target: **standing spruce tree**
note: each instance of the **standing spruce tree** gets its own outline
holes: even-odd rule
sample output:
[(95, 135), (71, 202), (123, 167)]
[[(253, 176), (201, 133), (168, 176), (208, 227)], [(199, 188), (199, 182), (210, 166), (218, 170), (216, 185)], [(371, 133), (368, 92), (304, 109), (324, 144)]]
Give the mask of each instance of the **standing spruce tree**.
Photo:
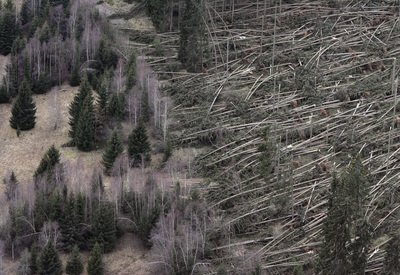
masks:
[(350, 233), (351, 221), (349, 216), (350, 212), (349, 206), (344, 196), (345, 195), (343, 183), (341, 180), (334, 175), (331, 185), (331, 192), (328, 203), (328, 210), (326, 219), (323, 228), (323, 236), (324, 238), (322, 248), (319, 257), (319, 270), (321, 274), (338, 275), (342, 275), (349, 274), (350, 269), (350, 265), (348, 257), (348, 250), (347, 246), (350, 242)]
[(95, 117), (93, 103), (93, 98), (90, 92), (86, 97), (83, 103), (76, 129), (75, 138), (76, 145), (79, 150), (87, 152), (93, 150), (95, 143)]
[(11, 112), (12, 116), (10, 119), (10, 123), (11, 127), (17, 130), (26, 131), (31, 129), (35, 127), (36, 111), (36, 106), (33, 100), (30, 86), (27, 80), (25, 78), (21, 84), (19, 89), (19, 93), (16, 100), (13, 105)]
[(47, 151), (43, 157), (39, 165), (34, 174), (35, 178), (46, 174), (48, 180), (53, 179), (56, 166), (61, 163), (60, 162), (60, 153), (58, 149), (57, 150), (53, 144)]
[(386, 254), (385, 255), (384, 261), (383, 272), (382, 274), (389, 275), (395, 275), (400, 274), (400, 238), (399, 234), (394, 234), (391, 238), (387, 244), (385, 250)]
[(66, 273), (70, 275), (79, 275), (83, 273), (83, 269), (84, 269), (83, 265), (79, 251), (79, 247), (75, 246), (74, 247), (66, 265)]
[(40, 256), (39, 261), (39, 274), (42, 275), (62, 275), (63, 271), (62, 264), (59, 258), (57, 251), (54, 246), (52, 242), (50, 240), (44, 248)]
[(136, 83), (136, 56), (134, 52), (129, 56), (127, 67), (126, 74), (127, 75), (126, 88), (127, 91), (131, 89)]
[(207, 38), (205, 34), (205, 21), (203, 17), (204, 9), (203, 0), (186, 0), (184, 13), (182, 19), (180, 33), (180, 44), (178, 56), (179, 60), (183, 63), (189, 72), (201, 72), (203, 68), (204, 56), (205, 58), (207, 43)]
[(3, 79), (3, 83), (0, 87), (0, 104), (5, 103), (9, 103), (10, 101), (10, 96), (7, 90), (6, 84), (4, 80)]
[[(367, 172), (360, 159), (356, 157), (340, 178), (334, 176), (331, 187), (331, 193), (329, 198), (327, 215), (323, 229), (324, 242), (319, 256), (319, 269), (324, 274), (349, 274), (352, 272), (359, 274), (364, 274), (366, 265), (368, 249), (371, 237), (371, 230), (369, 224), (363, 220), (363, 216), (365, 201), (367, 195), (366, 191), (369, 183)], [(356, 240), (351, 244), (352, 238)]]
[(14, 5), (12, 0), (7, 0), (4, 7), (2, 15), (0, 17), (0, 54), (4, 55), (8, 55), (11, 51), (14, 40), (18, 37), (19, 29), (16, 18), (16, 14)]
[(39, 269), (38, 262), (38, 248), (36, 244), (34, 242), (31, 247), (30, 253), (29, 268), (31, 273), (30, 274), (34, 275), (38, 274)]
[(69, 81), (70, 85), (74, 87), (78, 86), (80, 83), (80, 65), (81, 67), (80, 60), (80, 54), (79, 43), (76, 47), (74, 62), (71, 72), (71, 75)]
[(356, 231), (356, 237), (355, 241), (351, 244), (351, 250), (352, 254), (351, 255), (352, 273), (361, 275), (365, 274), (365, 270), (367, 265), (368, 254), (368, 250), (371, 242), (372, 234), (372, 229), (371, 225), (367, 221), (363, 221), (360, 225), (357, 226)]
[(87, 269), (88, 275), (103, 275), (104, 273), (104, 267), (102, 259), (102, 250), (99, 244), (97, 242), (90, 253), (90, 254), (88, 262), (88, 266)]
[(15, 175), (15, 174), (13, 170), (9, 178), (7, 180), (6, 177), (3, 181), (5, 190), (4, 191), (7, 201), (13, 201), (15, 198), (17, 194), (17, 190), (19, 183)]
[(60, 223), (61, 231), (61, 244), (63, 249), (70, 252), (72, 248), (76, 245), (80, 245), (81, 241), (81, 237), (79, 229), (80, 226), (77, 221), (76, 216), (76, 204), (75, 197), (73, 193), (71, 193), (65, 207), (63, 218), (62, 218)]
[(71, 104), (69, 110), (70, 119), (69, 124), (71, 128), (70, 127), (69, 135), (72, 139), (75, 145), (76, 130), (80, 115), (81, 112), (83, 108), (83, 104), (85, 99), (91, 92), (91, 88), (86, 75), (82, 78), (80, 85), (79, 91), (78, 92), (75, 96), (72, 103)]
[(114, 208), (111, 204), (105, 203), (100, 203), (95, 213), (93, 222), (92, 227), (92, 244), (99, 243), (105, 252), (110, 252), (114, 248), (116, 240), (116, 226), (114, 214)]
[(151, 150), (146, 131), (144, 124), (140, 121), (136, 129), (133, 130), (128, 139), (128, 152), (131, 162), (133, 166), (138, 166), (142, 163), (147, 163), (151, 161), (150, 152)]
[(111, 139), (108, 143), (102, 158), (103, 159), (102, 163), (103, 163), (105, 169), (105, 173), (108, 175), (110, 174), (111, 170), (116, 159), (123, 151), (123, 146), (117, 131), (114, 131), (112, 135)]

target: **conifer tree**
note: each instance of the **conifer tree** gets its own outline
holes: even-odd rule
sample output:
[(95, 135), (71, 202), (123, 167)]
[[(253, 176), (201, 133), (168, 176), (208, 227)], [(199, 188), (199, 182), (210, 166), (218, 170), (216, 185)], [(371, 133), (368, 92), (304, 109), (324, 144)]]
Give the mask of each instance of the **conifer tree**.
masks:
[(368, 250), (371, 242), (372, 234), (372, 229), (370, 225), (367, 221), (363, 221), (356, 229), (356, 240), (352, 243), (351, 248), (352, 252), (351, 257), (352, 270), (353, 274), (365, 274), (366, 265), (367, 265), (368, 254)]
[(5, 186), (5, 188), (4, 192), (8, 201), (14, 200), (16, 196), (17, 189), (19, 184), (15, 175), (14, 171), (13, 170), (9, 178), (8, 179), (4, 179), (3, 182)]
[(87, 76), (85, 75), (82, 79), (80, 85), (80, 87), (78, 92), (75, 96), (72, 103), (71, 104), (69, 110), (70, 119), (69, 123), (70, 127), (69, 135), (73, 140), (75, 144), (76, 130), (77, 126), (81, 111), (82, 111), (85, 98), (91, 93), (91, 88), (89, 84)]
[(102, 161), (103, 164), (105, 169), (105, 173), (109, 175), (116, 159), (123, 151), (123, 147), (117, 131), (114, 131), (110, 140), (103, 154)]
[(9, 103), (10, 101), (10, 96), (7, 90), (7, 88), (5, 84), (5, 81), (3, 81), (3, 83), (0, 87), (0, 104), (5, 103)]
[(142, 122), (146, 122), (145, 123), (149, 122), (150, 118), (150, 108), (149, 104), (148, 93), (145, 91), (144, 90), (141, 99), (141, 118)]
[(80, 54), (79, 43), (76, 47), (74, 63), (72, 69), (70, 78), (69, 82), (72, 87), (78, 86), (80, 83)]
[(0, 54), (4, 55), (8, 55), (11, 51), (14, 40), (18, 37), (19, 29), (17, 23), (15, 9), (14, 5), (12, 0), (7, 0), (6, 4), (5, 4), (2, 16), (0, 18)]
[(135, 85), (136, 81), (136, 57), (135, 53), (131, 53), (128, 60), (126, 75), (127, 75), (126, 90), (129, 90)]
[(46, 174), (48, 175), (48, 179), (50, 179), (53, 174), (54, 170), (59, 163), (60, 165), (60, 153), (58, 149), (57, 150), (53, 144), (47, 151), (43, 157), (38, 167), (35, 172), (34, 176), (37, 177)]
[(94, 148), (95, 140), (95, 117), (93, 103), (93, 98), (90, 92), (86, 97), (83, 103), (82, 107), (77, 124), (75, 136), (75, 142), (78, 149), (85, 152), (90, 151)]
[(52, 241), (49, 241), (45, 247), (44, 247), (39, 259), (39, 274), (42, 275), (62, 275), (63, 271), (62, 264), (59, 258), (58, 253), (54, 246)]
[(35, 124), (36, 114), (36, 106), (33, 100), (29, 84), (25, 78), (21, 84), (19, 89), (19, 93), (17, 98), (13, 105), (11, 112), (12, 116), (10, 119), (10, 123), (11, 127), (17, 130), (25, 131), (34, 128)]
[(400, 274), (400, 237), (398, 234), (394, 234), (388, 242), (385, 249), (386, 254), (385, 254), (383, 270), (383, 274), (388, 275), (395, 275)]
[(180, 44), (178, 56), (180, 61), (185, 65), (188, 71), (193, 72), (200, 72), (203, 67), (203, 61), (206, 49), (206, 44), (207, 38), (205, 34), (205, 24), (203, 16), (204, 10), (203, 4), (203, 0), (185, 0), (185, 8), (182, 20), (180, 32)]
[(95, 213), (93, 222), (92, 227), (92, 244), (98, 243), (104, 250), (104, 252), (110, 252), (114, 248), (116, 240), (116, 227), (114, 214), (114, 210), (113, 206), (107, 203), (100, 203)]
[(66, 265), (66, 273), (70, 275), (79, 275), (83, 273), (83, 265), (79, 251), (79, 248), (75, 245), (74, 247)]
[(110, 70), (106, 70), (108, 71), (105, 71), (101, 78), (99, 87), (98, 91), (99, 97), (99, 107), (103, 115), (106, 115), (107, 112), (106, 111), (108, 103), (109, 95), (111, 72), (112, 73)]
[(38, 262), (38, 249), (35, 243), (31, 247), (29, 263), (30, 272), (31, 275), (35, 275), (38, 274), (39, 269)]
[(103, 275), (104, 273), (104, 268), (102, 258), (102, 250), (99, 244), (100, 243), (96, 243), (93, 248), (90, 254), (88, 262), (88, 266), (87, 269), (88, 275)]
[(107, 105), (107, 115), (113, 117), (118, 120), (124, 119), (123, 118), (124, 115), (125, 99), (123, 94), (113, 93), (111, 96)]
[(133, 130), (128, 139), (128, 153), (131, 160), (132, 165), (135, 166), (141, 165), (142, 161), (146, 163), (151, 160), (150, 153), (150, 145), (143, 122), (139, 122), (139, 124), (136, 129)]
[(324, 274), (330, 274), (335, 275), (348, 274), (350, 270), (350, 265), (348, 257), (349, 252), (347, 246), (350, 241), (350, 232), (351, 222), (349, 214), (349, 206), (345, 198), (344, 186), (342, 181), (334, 175), (331, 185), (331, 192), (328, 203), (328, 210), (326, 219), (323, 228), (323, 236), (324, 238), (322, 248), (319, 257), (319, 270)]

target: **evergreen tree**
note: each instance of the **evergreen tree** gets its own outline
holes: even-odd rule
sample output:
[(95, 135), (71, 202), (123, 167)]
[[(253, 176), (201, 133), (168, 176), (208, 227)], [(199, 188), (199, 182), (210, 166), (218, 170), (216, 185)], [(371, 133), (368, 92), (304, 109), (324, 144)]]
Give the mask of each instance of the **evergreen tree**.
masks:
[(5, 186), (5, 188), (4, 192), (8, 201), (11, 201), (15, 199), (16, 195), (16, 193), (19, 183), (16, 178), (14, 171), (12, 171), (12, 172), (9, 179), (4, 179), (3, 182)]
[(34, 177), (38, 177), (42, 175), (47, 174), (49, 180), (51, 178), (57, 165), (60, 164), (60, 153), (58, 149), (57, 150), (53, 144), (47, 151), (43, 157), (38, 167), (35, 172)]
[(386, 254), (385, 254), (383, 270), (383, 274), (388, 275), (395, 275), (400, 274), (400, 237), (398, 234), (394, 234), (388, 242), (385, 249)]
[(72, 87), (78, 86), (80, 83), (80, 53), (79, 44), (77, 44), (75, 54), (74, 64), (73, 65), (69, 82)]
[(260, 145), (258, 149), (260, 153), (259, 162), (260, 160), (259, 171), (261, 176), (263, 177), (264, 181), (268, 183), (269, 180), (274, 170), (274, 164), (273, 159), (274, 161), (275, 152), (274, 145), (269, 136), (269, 130), (265, 128), (263, 135), (264, 142)]
[(139, 121), (139, 124), (136, 129), (133, 130), (128, 139), (128, 153), (132, 163), (134, 167), (139, 165), (143, 162), (141, 161), (148, 162), (151, 160), (150, 153), (151, 149), (150, 148), (150, 144), (147, 136), (145, 127), (143, 123)]
[(108, 103), (109, 93), (110, 86), (111, 72), (112, 74), (111, 70), (107, 70), (103, 75), (101, 78), (99, 87), (98, 91), (99, 97), (99, 107), (103, 115), (106, 115), (106, 111)]
[(136, 57), (135, 53), (131, 53), (131, 54), (128, 60), (126, 75), (127, 75), (126, 90), (129, 90), (135, 85), (136, 81)]
[(19, 130), (24, 131), (32, 129), (35, 125), (36, 113), (36, 106), (33, 100), (29, 84), (25, 78), (20, 85), (18, 97), (14, 103), (11, 111), (12, 115), (10, 119), (10, 124), (12, 128)]
[(109, 175), (116, 159), (123, 151), (123, 147), (117, 131), (114, 131), (110, 140), (103, 154), (102, 161), (103, 164), (105, 169), (105, 173)]
[(59, 258), (58, 253), (55, 248), (52, 242), (50, 240), (44, 248), (40, 256), (39, 261), (39, 274), (42, 275), (62, 275), (63, 271), (62, 264)]
[(71, 193), (67, 203), (66, 204), (63, 218), (60, 225), (61, 229), (61, 242), (62, 246), (66, 251), (70, 251), (76, 245), (80, 245), (81, 241), (80, 229), (80, 225), (77, 220), (76, 209), (76, 202), (75, 197), (73, 193)]
[(77, 246), (74, 246), (74, 247), (66, 265), (66, 273), (70, 275), (79, 275), (83, 273), (83, 264), (80, 256), (79, 249)]
[(124, 96), (123, 94), (113, 93), (109, 100), (108, 104), (107, 105), (107, 115), (108, 115), (115, 118), (115, 119), (119, 120), (123, 119), (124, 114), (125, 100)]
[(189, 72), (200, 72), (203, 67), (203, 61), (206, 50), (206, 44), (207, 38), (205, 34), (205, 24), (203, 16), (204, 11), (203, 0), (186, 0), (184, 13), (182, 19), (180, 33), (180, 44), (178, 56), (180, 61), (184, 64)]
[(8, 55), (11, 51), (14, 40), (18, 37), (19, 29), (16, 18), (15, 8), (12, 1), (8, 0), (5, 5), (2, 15), (0, 18), (0, 54), (4, 55)]
[(91, 93), (91, 88), (89, 84), (87, 76), (86, 75), (82, 78), (80, 86), (79, 91), (75, 96), (72, 103), (71, 104), (69, 110), (70, 119), (69, 124), (71, 128), (69, 134), (69, 135), (73, 140), (75, 144), (76, 130), (77, 126), (81, 111), (82, 111), (85, 98)]
[(7, 89), (4, 79), (3, 82), (2, 86), (0, 86), (0, 104), (5, 103), (9, 103), (10, 101), (10, 96), (7, 90)]
[(322, 274), (329, 274), (336, 275), (349, 274), (350, 270), (350, 264), (348, 258), (348, 250), (347, 245), (350, 241), (350, 232), (351, 222), (349, 214), (350, 214), (349, 206), (345, 198), (343, 182), (334, 175), (331, 185), (331, 192), (328, 203), (328, 210), (326, 219), (323, 228), (323, 236), (324, 238), (322, 248), (319, 257), (319, 268)]
[(150, 118), (150, 109), (149, 104), (148, 93), (145, 91), (143, 91), (141, 99), (141, 120), (146, 123), (149, 122)]
[(89, 257), (87, 270), (88, 274), (89, 275), (103, 275), (104, 273), (104, 268), (102, 258), (102, 251), (100, 245), (97, 243), (96, 243), (93, 248), (91, 252)]
[(103, 65), (102, 68), (107, 69), (111, 67), (115, 67), (118, 61), (118, 57), (112, 49), (110, 41), (106, 38), (102, 37), (99, 43), (99, 46), (96, 55), (96, 59)]
[(365, 274), (365, 271), (367, 263), (368, 251), (371, 241), (372, 233), (372, 229), (370, 225), (367, 221), (363, 221), (358, 227), (357, 225), (356, 234), (356, 238), (354, 242), (351, 246), (352, 253), (351, 258), (352, 268), (353, 274)]
[(30, 273), (31, 275), (35, 275), (38, 274), (39, 269), (38, 262), (38, 249), (35, 243), (31, 247), (31, 251), (29, 262)]
[(20, 16), (21, 21), (22, 25), (24, 25), (30, 22), (32, 14), (29, 6), (30, 4), (30, 0), (24, 0), (21, 7)]
[(94, 148), (95, 140), (95, 117), (93, 103), (93, 98), (90, 92), (86, 97), (83, 103), (76, 129), (75, 142), (78, 149), (86, 152), (91, 150)]
[(110, 252), (114, 248), (116, 240), (116, 227), (114, 214), (114, 210), (113, 206), (107, 203), (100, 203), (95, 213), (93, 222), (92, 227), (92, 244), (97, 243), (101, 245), (105, 252)]

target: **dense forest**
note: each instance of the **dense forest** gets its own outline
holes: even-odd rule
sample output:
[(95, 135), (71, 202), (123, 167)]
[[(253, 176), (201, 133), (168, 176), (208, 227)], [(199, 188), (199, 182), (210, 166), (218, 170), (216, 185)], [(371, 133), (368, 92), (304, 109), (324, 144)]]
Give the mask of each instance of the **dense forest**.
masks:
[(226, 0), (0, 0), (0, 176), (2, 180), (0, 203), (3, 210), (0, 216), (0, 274), (87, 274), (91, 275), (112, 274), (255, 274), (400, 274), (399, 187), (399, 124), (397, 97), (400, 50), (399, 1), (345, 0), (298, 1)]

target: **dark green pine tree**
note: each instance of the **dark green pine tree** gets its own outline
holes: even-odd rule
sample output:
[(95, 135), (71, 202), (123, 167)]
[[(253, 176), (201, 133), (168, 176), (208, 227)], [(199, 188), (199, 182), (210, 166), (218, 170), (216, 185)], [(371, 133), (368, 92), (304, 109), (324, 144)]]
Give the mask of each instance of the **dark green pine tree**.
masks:
[(43, 157), (38, 167), (35, 172), (34, 176), (37, 177), (47, 174), (49, 180), (49, 178), (54, 172), (54, 170), (59, 163), (60, 165), (60, 153), (58, 149), (57, 150), (53, 144), (47, 151)]
[(39, 269), (38, 262), (38, 248), (36, 244), (32, 244), (30, 252), (29, 266), (30, 272), (31, 275), (35, 275), (38, 274)]
[(343, 182), (334, 175), (331, 185), (331, 192), (328, 203), (328, 210), (326, 219), (323, 226), (323, 244), (319, 256), (318, 268), (322, 274), (333, 275), (340, 275), (349, 274), (351, 268), (348, 257), (349, 252), (347, 246), (350, 242), (350, 232), (351, 224), (349, 204), (346, 199)]
[(382, 274), (389, 275), (396, 275), (400, 274), (400, 238), (399, 234), (394, 234), (388, 242), (385, 249), (386, 254), (385, 255), (384, 261), (383, 272)]
[(77, 124), (75, 136), (75, 142), (77, 147), (80, 151), (84, 151), (86, 152), (90, 151), (94, 148), (95, 142), (95, 117), (93, 103), (93, 98), (91, 93), (89, 93), (84, 100)]
[(36, 114), (36, 106), (33, 100), (30, 86), (27, 80), (25, 78), (21, 84), (19, 89), (19, 93), (14, 103), (11, 111), (12, 115), (10, 119), (10, 123), (11, 127), (17, 130), (25, 131), (34, 128), (35, 124)]
[(135, 53), (131, 53), (130, 57), (129, 57), (127, 66), (126, 75), (127, 75), (126, 88), (127, 91), (133, 88), (133, 87), (136, 83), (136, 57)]
[(146, 91), (143, 91), (141, 99), (141, 109), (140, 116), (142, 121), (146, 123), (149, 122), (150, 118), (150, 110), (148, 94)]
[(81, 111), (82, 111), (84, 101), (87, 96), (87, 95), (91, 93), (91, 88), (86, 75), (82, 78), (80, 85), (80, 87), (78, 92), (75, 96), (70, 106), (69, 111), (70, 119), (69, 124), (71, 128), (70, 127), (69, 135), (73, 140), (74, 144), (75, 142), (76, 130)]
[(104, 166), (105, 170), (105, 172), (108, 176), (111, 172), (111, 170), (116, 159), (123, 151), (123, 146), (117, 131), (114, 131), (111, 138), (106, 147), (102, 157), (102, 162)]
[(367, 266), (368, 252), (371, 241), (373, 229), (367, 221), (363, 221), (356, 229), (356, 235), (355, 241), (351, 245), (351, 253), (352, 251), (351, 258), (352, 270), (353, 274), (358, 274), (362, 275), (365, 274), (366, 264)]
[(151, 149), (143, 122), (139, 122), (139, 124), (136, 129), (133, 130), (128, 139), (128, 152), (131, 162), (133, 166), (139, 166), (142, 162), (146, 163), (150, 162), (151, 158), (150, 153)]
[(124, 116), (125, 100), (124, 96), (123, 94), (113, 93), (110, 98), (107, 105), (107, 115), (116, 119), (117, 120), (122, 120)]
[(61, 244), (63, 249), (67, 251), (71, 251), (74, 246), (80, 244), (81, 240), (79, 232), (79, 225), (76, 218), (76, 202), (75, 197), (73, 193), (71, 193), (65, 207), (63, 218), (60, 225), (61, 229)]
[(114, 208), (111, 204), (107, 203), (100, 203), (95, 213), (94, 218), (92, 225), (92, 244), (99, 243), (105, 252), (110, 252), (114, 248), (116, 240), (116, 226), (114, 212)]
[(14, 200), (15, 199), (17, 190), (19, 183), (15, 175), (14, 171), (13, 170), (9, 178), (8, 179), (4, 179), (3, 182), (5, 186), (4, 192), (7, 200), (10, 201)]
[(275, 148), (274, 144), (271, 140), (268, 129), (264, 129), (263, 136), (264, 142), (259, 146), (258, 150), (260, 153), (259, 162), (260, 160), (259, 170), (260, 174), (263, 178), (265, 182), (268, 182), (274, 170), (274, 164)]
[(110, 70), (106, 70), (108, 71), (105, 71), (101, 78), (99, 87), (98, 91), (99, 97), (98, 101), (99, 107), (103, 116), (105, 116), (107, 112), (106, 113), (109, 97), (110, 82), (112, 71)]
[(178, 56), (179, 60), (183, 63), (189, 72), (198, 72), (202, 71), (203, 67), (204, 56), (206, 52), (206, 44), (207, 38), (205, 34), (205, 24), (203, 16), (204, 7), (203, 4), (203, 0), (185, 0), (185, 8), (180, 26), (180, 44)]
[(31, 18), (32, 15), (31, 15), (30, 2), (32, 1), (28, 0), (24, 0), (21, 7), (20, 16), (21, 21), (22, 25), (24, 25), (30, 22)]
[(63, 273), (63, 269), (61, 261), (60, 261), (58, 253), (51, 240), (47, 243), (47, 244), (43, 249), (39, 259), (39, 274), (42, 275), (62, 275)]
[(79, 275), (83, 273), (83, 269), (84, 269), (83, 265), (79, 251), (79, 248), (75, 245), (73, 248), (66, 265), (66, 273), (70, 275)]
[(3, 83), (0, 87), (0, 104), (5, 103), (9, 103), (10, 101), (10, 96), (7, 90), (6, 84), (4, 79), (3, 81)]
[(14, 40), (18, 37), (19, 28), (17, 24), (15, 8), (12, 0), (7, 0), (4, 7), (2, 16), (0, 18), (0, 54), (4, 55), (8, 55), (11, 51)]
[(102, 251), (101, 246), (97, 243), (96, 243), (93, 248), (91, 252), (89, 257), (87, 270), (88, 274), (89, 275), (103, 275), (104, 273), (104, 267), (102, 259)]
[(75, 87), (79, 85), (80, 83), (80, 65), (81, 67), (80, 60), (80, 53), (79, 44), (77, 44), (75, 54), (74, 64), (73, 65), (69, 82), (71, 86)]

